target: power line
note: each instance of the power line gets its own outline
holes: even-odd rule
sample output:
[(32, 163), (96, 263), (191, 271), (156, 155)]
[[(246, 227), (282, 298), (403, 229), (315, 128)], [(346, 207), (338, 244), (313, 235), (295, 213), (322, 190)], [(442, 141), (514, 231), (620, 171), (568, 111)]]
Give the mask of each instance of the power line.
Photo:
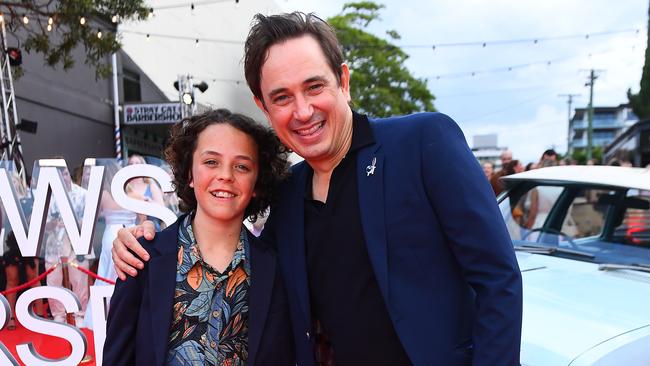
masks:
[[(472, 76), (471, 77), (480, 75), (497, 73), (502, 72), (509, 72), (518, 69), (541, 65), (551, 66), (558, 63), (581, 57), (591, 57), (595, 55), (600, 55), (610, 53), (616, 51), (620, 51), (621, 47), (616, 48), (611, 48), (596, 52), (591, 52), (587, 54), (576, 55), (547, 60), (537, 61), (522, 64), (518, 64), (509, 66), (478, 70), (451, 73), (434, 75), (423, 76), (422, 78), (430, 79), (432, 80), (449, 79)], [(636, 46), (632, 46), (631, 49), (635, 49)]]
[[(489, 116), (511, 110), (539, 99), (549, 95), (552, 92), (546, 91), (532, 97), (516, 103), (511, 104), (501, 108), (484, 113), (480, 114), (476, 114), (467, 118), (458, 118), (459, 123), (465, 123), (473, 121), (482, 119)], [(575, 83), (573, 79), (562, 85), (560, 87)], [(555, 88), (548, 88), (551, 89), (557, 89)]]
[(400, 45), (397, 47), (404, 48), (430, 48), (435, 49), (443, 47), (456, 47), (477, 46), (486, 47), (489, 45), (505, 45), (521, 43), (538, 44), (542, 42), (575, 39), (587, 39), (604, 36), (625, 33), (632, 33), (639, 34), (641, 29), (635, 28), (631, 29), (615, 30), (597, 32), (582, 34), (564, 35), (558, 36), (540, 37), (520, 39), (507, 39), (503, 40), (479, 41), (453, 42), (449, 43)]

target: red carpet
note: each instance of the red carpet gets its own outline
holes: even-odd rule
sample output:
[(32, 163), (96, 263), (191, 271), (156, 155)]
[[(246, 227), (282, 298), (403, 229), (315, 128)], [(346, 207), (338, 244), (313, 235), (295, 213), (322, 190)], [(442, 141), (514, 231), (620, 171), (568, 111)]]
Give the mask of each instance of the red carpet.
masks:
[[(11, 331), (6, 329), (0, 330), (0, 340), (19, 362), (21, 366), (25, 364), (17, 357), (16, 350), (16, 345), (31, 342), (34, 346), (37, 352), (42, 356), (48, 358), (55, 359), (64, 357), (70, 354), (71, 350), (70, 344), (64, 339), (31, 332), (17, 323), (16, 329)], [(86, 338), (87, 348), (87, 356), (93, 357), (91, 361), (82, 363), (83, 366), (94, 366), (94, 349), (93, 334), (90, 330), (83, 328), (82, 330)]]

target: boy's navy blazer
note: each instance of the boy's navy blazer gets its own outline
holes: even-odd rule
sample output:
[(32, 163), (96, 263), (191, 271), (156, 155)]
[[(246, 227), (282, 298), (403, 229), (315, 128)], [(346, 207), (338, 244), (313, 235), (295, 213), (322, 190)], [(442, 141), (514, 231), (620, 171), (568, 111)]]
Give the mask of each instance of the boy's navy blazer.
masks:
[[(178, 246), (178, 226), (182, 216), (177, 222), (156, 235), (152, 241), (139, 240), (151, 257), (137, 277), (128, 277), (125, 282), (118, 279), (110, 304), (108, 317), (106, 341), (104, 346), (103, 361), (104, 365), (165, 365), (176, 280), (176, 273)], [(281, 279), (280, 271), (276, 269), (277, 258), (274, 250), (248, 232), (251, 267), (251, 286), (249, 290), (249, 332), (248, 348), (249, 354), (248, 365), (295, 365), (294, 347), (285, 288)]]
[[(460, 129), (452, 119), (440, 113), (420, 113), (408, 116), (369, 121), (375, 143), (358, 150), (356, 158), (359, 204), (364, 236), (372, 266), (383, 298), (400, 341), (414, 365), (445, 365), (506, 366), (519, 365), (522, 304), (522, 283), (512, 244), (492, 191), (476, 159), (471, 152)], [(289, 299), (299, 365), (312, 365), (314, 341), (310, 308), (304, 236), (304, 203), (308, 166), (303, 162), (294, 166), (291, 177), (282, 189), (280, 202), (272, 208), (262, 239), (276, 244)], [(341, 306), (346, 306), (345, 299), (340, 299)]]

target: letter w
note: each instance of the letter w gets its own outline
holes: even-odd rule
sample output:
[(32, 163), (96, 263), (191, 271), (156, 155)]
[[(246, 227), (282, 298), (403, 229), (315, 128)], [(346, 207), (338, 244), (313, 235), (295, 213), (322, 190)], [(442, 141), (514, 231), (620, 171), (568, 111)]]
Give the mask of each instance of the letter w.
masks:
[(28, 225), (14, 188), (6, 169), (0, 169), (0, 199), (4, 207), (11, 227), (14, 232), (21, 254), (27, 257), (37, 256), (41, 252), (41, 248), (46, 218), (52, 195), (58, 207), (73, 249), (76, 254), (81, 255), (89, 254), (91, 250), (91, 243), (94, 232), (99, 205), (99, 201), (104, 173), (104, 167), (95, 165), (91, 169), (88, 187), (85, 197), (85, 205), (81, 228), (79, 228), (71, 203), (67, 195), (56, 167), (40, 167), (37, 187), (33, 190), (34, 202), (30, 221)]

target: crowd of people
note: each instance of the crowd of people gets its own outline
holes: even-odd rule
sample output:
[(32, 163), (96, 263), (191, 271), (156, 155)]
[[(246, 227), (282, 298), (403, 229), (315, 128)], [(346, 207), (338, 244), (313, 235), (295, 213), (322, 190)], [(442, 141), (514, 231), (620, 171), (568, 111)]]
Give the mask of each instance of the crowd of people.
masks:
[[(534, 162), (529, 162), (524, 166), (521, 160), (513, 159), (513, 154), (511, 150), (506, 149), (501, 152), (498, 161), (486, 161), (482, 162), (482, 166), (485, 177), (487, 178), (494, 192), (497, 197), (504, 189), (503, 182), (499, 179), (502, 177), (525, 171), (546, 167), (557, 166), (574, 165), (578, 164), (576, 160), (568, 156), (561, 158), (559, 154), (553, 149), (547, 149), (541, 155), (539, 160)], [(629, 160), (613, 159), (607, 162), (607, 165), (614, 166), (632, 167), (633, 165)], [(585, 165), (599, 165), (599, 162), (595, 159), (589, 159)], [(500, 164), (500, 168), (496, 170), (497, 162)]]

